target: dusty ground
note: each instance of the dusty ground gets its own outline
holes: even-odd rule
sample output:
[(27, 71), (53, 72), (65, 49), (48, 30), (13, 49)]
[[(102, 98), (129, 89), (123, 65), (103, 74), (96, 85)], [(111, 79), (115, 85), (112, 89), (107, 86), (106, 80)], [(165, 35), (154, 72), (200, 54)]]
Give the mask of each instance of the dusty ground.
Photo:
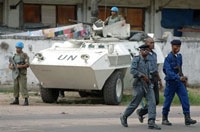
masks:
[[(53, 106), (59, 106), (64, 105), (66, 106), (71, 105), (75, 105), (76, 103), (76, 107), (78, 105), (90, 105), (94, 104), (101, 105), (103, 104), (103, 99), (99, 98), (91, 98), (93, 97), (81, 98), (78, 93), (79, 92), (65, 92), (65, 96), (64, 98), (60, 98), (59, 96), (57, 103), (49, 104), (43, 103), (42, 98), (41, 100), (40, 93), (37, 91), (31, 91), (33, 92), (29, 92), (29, 102), (31, 106)], [(11, 93), (4, 93), (0, 92), (0, 105), (7, 105), (14, 100), (13, 94)], [(20, 97), (20, 104), (23, 105), (24, 101), (22, 97)]]
[[(60, 100), (61, 104), (43, 104), (39, 96), (35, 93), (31, 93), (30, 100), (30, 106), (26, 107), (20, 105), (18, 106), (12, 106), (8, 105), (12, 100), (12, 94), (6, 94), (0, 93), (0, 132), (76, 132), (80, 131), (83, 132), (103, 132), (101, 131), (110, 132), (129, 132), (138, 131), (136, 132), (152, 131), (147, 129), (147, 124), (146, 126), (147, 118), (143, 124), (139, 123), (139, 122), (135, 113), (128, 119), (129, 126), (128, 128), (124, 128), (120, 125), (119, 116), (126, 106), (109, 106), (98, 103), (96, 105), (87, 103), (86, 99), (80, 99), (77, 93), (73, 93), (69, 95), (63, 100), (72, 99), (79, 100), (79, 102), (83, 101), (83, 104), (70, 104), (70, 102)], [(186, 132), (190, 131), (192, 132), (196, 132), (200, 130), (200, 125), (199, 123), (195, 125), (187, 127), (184, 124), (183, 116), (181, 107), (173, 107), (170, 114), (170, 120), (174, 125), (170, 127), (160, 125), (161, 123), (161, 107), (158, 107), (157, 110), (157, 123), (162, 127), (162, 131), (171, 132)], [(200, 106), (191, 106), (191, 114), (193, 118), (200, 122)], [(22, 105), (24, 100), (20, 100)]]

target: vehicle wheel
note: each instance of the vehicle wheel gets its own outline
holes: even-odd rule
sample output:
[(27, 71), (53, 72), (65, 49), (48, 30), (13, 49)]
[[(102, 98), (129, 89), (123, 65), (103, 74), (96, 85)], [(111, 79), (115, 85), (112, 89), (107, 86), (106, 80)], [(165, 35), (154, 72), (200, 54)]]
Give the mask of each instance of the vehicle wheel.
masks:
[(55, 89), (47, 88), (40, 88), (41, 97), (43, 101), (43, 102), (48, 103), (53, 103), (57, 101), (59, 94), (59, 90)]
[(90, 95), (90, 93), (83, 91), (79, 91), (80, 98), (81, 97), (89, 97)]
[(121, 72), (119, 71), (115, 71), (108, 79), (105, 84), (103, 90), (103, 94), (105, 103), (109, 105), (118, 105), (121, 101), (123, 94), (123, 86), (124, 88), (123, 81), (123, 76)]

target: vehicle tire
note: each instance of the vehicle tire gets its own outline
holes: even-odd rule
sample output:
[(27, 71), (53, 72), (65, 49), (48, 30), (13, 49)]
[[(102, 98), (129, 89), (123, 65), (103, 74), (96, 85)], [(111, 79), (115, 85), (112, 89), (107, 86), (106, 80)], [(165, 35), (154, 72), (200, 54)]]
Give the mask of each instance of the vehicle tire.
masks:
[(80, 98), (81, 97), (89, 97), (90, 95), (90, 93), (83, 91), (79, 91)]
[(44, 88), (40, 88), (41, 97), (43, 101), (43, 102), (48, 103), (53, 103), (57, 101), (59, 94), (59, 90), (58, 89)]
[(120, 104), (123, 94), (123, 90), (124, 86), (123, 81), (123, 76), (121, 72), (119, 71), (115, 71), (107, 80), (105, 84), (104, 85), (103, 92), (104, 100), (105, 104), (112, 105), (116, 105)]

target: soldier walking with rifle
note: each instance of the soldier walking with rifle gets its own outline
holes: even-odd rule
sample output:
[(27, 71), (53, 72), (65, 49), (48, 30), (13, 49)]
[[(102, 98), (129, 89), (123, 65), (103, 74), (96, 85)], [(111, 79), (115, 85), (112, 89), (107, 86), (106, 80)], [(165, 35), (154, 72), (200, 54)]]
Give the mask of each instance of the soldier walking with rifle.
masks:
[(9, 69), (12, 70), (12, 74), (14, 82), (14, 94), (15, 100), (11, 103), (9, 104), (14, 105), (19, 105), (19, 91), (20, 91), (22, 96), (25, 100), (24, 102), (24, 106), (28, 106), (29, 105), (28, 100), (27, 80), (27, 76), (26, 78), (27, 73), (27, 69), (29, 66), (29, 58), (27, 54), (22, 51), (22, 50), (24, 47), (23, 43), (21, 42), (17, 42), (16, 45), (16, 54), (12, 57), (9, 58), (10, 63), (9, 65)]
[(188, 95), (185, 84), (186, 84), (187, 80), (186, 76), (185, 78), (182, 72), (182, 55), (179, 53), (181, 45), (181, 41), (179, 40), (173, 40), (172, 42), (171, 40), (172, 50), (165, 59), (164, 64), (163, 71), (165, 74), (166, 86), (164, 92), (165, 101), (164, 101), (162, 113), (163, 115), (162, 120), (162, 124), (165, 125), (171, 125), (173, 124), (169, 122), (168, 118), (168, 114), (170, 110), (171, 103), (174, 97), (174, 96), (176, 92), (178, 96), (182, 105), (183, 113), (185, 116), (185, 125), (195, 124), (197, 122), (196, 120), (192, 120), (190, 116), (190, 107)]
[[(162, 89), (162, 84), (161, 79), (158, 72), (157, 59), (157, 55), (155, 51), (154, 50), (154, 41), (153, 39), (149, 37), (150, 38), (147, 38), (145, 42), (148, 46), (149, 45), (150, 52), (147, 57), (148, 59), (151, 63), (151, 68), (152, 68), (150, 72), (152, 76), (151, 81), (152, 85), (153, 83), (153, 88), (155, 97), (156, 105), (160, 104), (159, 103), (159, 88)], [(138, 116), (139, 121), (142, 123), (143, 123), (144, 115), (146, 115), (148, 112), (148, 107), (146, 104), (144, 107), (137, 110), (136, 112)]]
[(162, 129), (160, 127), (156, 125), (155, 121), (156, 117), (156, 105), (154, 93), (152, 84), (150, 80), (151, 79), (150, 70), (150, 62), (147, 58), (147, 56), (149, 53), (149, 46), (147, 45), (143, 45), (139, 47), (140, 49), (140, 55), (133, 58), (131, 66), (131, 74), (132, 74), (134, 79), (133, 86), (133, 98), (132, 100), (129, 104), (122, 116), (120, 117), (121, 123), (124, 127), (128, 127), (127, 120), (128, 117), (133, 113), (140, 103), (143, 97), (145, 97), (147, 101), (148, 107), (148, 117), (149, 115), (148, 124), (148, 128), (150, 129), (154, 129), (158, 130)]

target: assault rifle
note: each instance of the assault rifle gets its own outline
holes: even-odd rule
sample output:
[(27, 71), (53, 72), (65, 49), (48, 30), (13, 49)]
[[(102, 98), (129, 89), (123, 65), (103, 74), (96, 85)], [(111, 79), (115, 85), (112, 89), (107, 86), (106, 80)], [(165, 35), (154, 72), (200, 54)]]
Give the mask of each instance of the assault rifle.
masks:
[(19, 69), (18, 69), (14, 60), (13, 57), (9, 57), (9, 61), (10, 63), (14, 68), (12, 71), (12, 76), (14, 80), (18, 77), (19, 73)]
[(188, 77), (184, 76), (183, 71), (182, 73), (182, 69), (178, 64), (176, 68), (178, 69), (178, 75), (184, 77), (185, 81), (183, 82), (186, 88), (188, 85)]

